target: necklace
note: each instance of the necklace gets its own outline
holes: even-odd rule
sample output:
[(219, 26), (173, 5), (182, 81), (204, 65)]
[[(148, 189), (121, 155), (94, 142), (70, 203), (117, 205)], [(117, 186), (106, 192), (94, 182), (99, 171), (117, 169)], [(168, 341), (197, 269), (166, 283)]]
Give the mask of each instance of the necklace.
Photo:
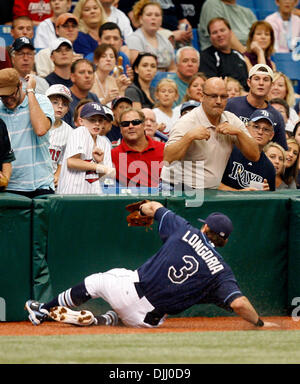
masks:
[(105, 79), (104, 89), (101, 82), (98, 76), (97, 72), (95, 72), (97, 83), (101, 91), (104, 98), (107, 96), (106, 85), (107, 80)]

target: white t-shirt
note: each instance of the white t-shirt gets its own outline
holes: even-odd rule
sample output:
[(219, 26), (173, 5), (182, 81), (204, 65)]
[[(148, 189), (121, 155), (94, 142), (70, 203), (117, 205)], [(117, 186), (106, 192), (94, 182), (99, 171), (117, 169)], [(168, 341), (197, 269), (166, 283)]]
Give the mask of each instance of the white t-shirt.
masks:
[[(65, 152), (62, 163), (62, 168), (57, 189), (57, 193), (62, 194), (103, 194), (100, 183), (100, 179), (97, 173), (90, 171), (82, 171), (69, 169), (67, 165), (67, 159), (79, 153), (81, 159), (88, 162), (93, 162), (92, 154), (95, 143), (91, 135), (86, 127), (82, 126), (73, 130), (69, 136)], [(112, 168), (110, 144), (103, 137), (98, 135), (96, 141), (96, 146), (100, 148), (104, 153), (104, 157), (103, 164)]]
[(62, 120), (62, 124), (58, 127), (52, 126), (49, 132), (49, 142), (50, 140), (49, 151), (51, 156), (53, 168), (53, 171), (56, 172), (58, 164), (62, 164), (63, 155), (65, 151), (68, 138), (73, 129), (71, 126)]
[(165, 129), (162, 133), (168, 136), (173, 126), (178, 120), (180, 118), (180, 114), (179, 109), (174, 108), (172, 112), (174, 112), (173, 113), (172, 117), (169, 116), (162, 111), (158, 108), (154, 108), (153, 111), (155, 113), (157, 122), (158, 124), (162, 123), (166, 124), (166, 128)]

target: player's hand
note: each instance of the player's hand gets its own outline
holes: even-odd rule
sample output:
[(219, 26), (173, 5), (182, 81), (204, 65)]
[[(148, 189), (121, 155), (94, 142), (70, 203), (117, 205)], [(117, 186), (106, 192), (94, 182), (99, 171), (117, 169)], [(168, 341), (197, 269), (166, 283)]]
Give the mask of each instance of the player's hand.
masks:
[(271, 322), (264, 321), (264, 325), (263, 327), (259, 327), (260, 329), (269, 328), (278, 328), (280, 327), (279, 324)]
[(194, 140), (208, 140), (210, 137), (210, 133), (209, 129), (202, 126), (199, 126), (194, 128), (189, 132), (191, 133)]
[(154, 217), (156, 210), (164, 206), (160, 203), (155, 201), (150, 201), (152, 202), (145, 203), (140, 206), (140, 212), (145, 215), (147, 216)]
[(101, 163), (103, 161), (104, 157), (104, 153), (100, 148), (96, 147), (94, 147), (92, 154), (93, 160), (97, 163)]
[(33, 74), (29, 74), (25, 76), (25, 80), (27, 83), (27, 89), (35, 89), (36, 87), (36, 80)]

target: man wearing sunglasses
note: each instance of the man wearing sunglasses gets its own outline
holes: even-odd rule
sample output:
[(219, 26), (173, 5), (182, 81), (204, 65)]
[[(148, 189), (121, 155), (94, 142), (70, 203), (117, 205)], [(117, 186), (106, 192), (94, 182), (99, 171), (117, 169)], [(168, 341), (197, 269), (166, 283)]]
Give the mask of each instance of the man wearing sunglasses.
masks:
[(12, 68), (7, 68), (0, 71), (0, 117), (6, 124), (11, 140), (11, 145), (14, 150), (16, 159), (13, 163), (11, 177), (6, 191), (23, 195), (30, 198), (40, 195), (54, 193), (53, 172), (50, 154), (48, 149), (49, 145), (48, 131), (54, 122), (54, 114), (52, 105), (50, 101), (46, 96), (35, 93), (36, 82), (34, 76), (30, 75), (26, 77), (27, 84), (26, 91), (23, 90), (21, 81), (18, 72)]
[(116, 169), (116, 179), (121, 185), (131, 187), (158, 187), (160, 174), (163, 163), (163, 157), (164, 143), (155, 141), (145, 134), (144, 127), (145, 116), (142, 111), (132, 108), (122, 111), (119, 118), (122, 140), (120, 145), (112, 149), (111, 153), (113, 162)]

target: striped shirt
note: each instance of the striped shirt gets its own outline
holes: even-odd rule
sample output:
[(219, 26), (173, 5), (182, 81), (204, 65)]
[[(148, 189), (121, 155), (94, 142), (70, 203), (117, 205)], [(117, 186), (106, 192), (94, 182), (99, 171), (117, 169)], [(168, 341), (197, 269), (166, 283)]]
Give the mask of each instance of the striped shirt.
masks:
[[(88, 162), (93, 162), (93, 158), (92, 154), (95, 144), (93, 139), (87, 128), (81, 125), (80, 127), (73, 129), (69, 136), (65, 152), (62, 163), (62, 167), (59, 180), (57, 191), (58, 194), (102, 194), (103, 192), (101, 187), (99, 175), (97, 173), (90, 171), (82, 171), (68, 168), (67, 163), (68, 158), (72, 157), (75, 155), (80, 154), (81, 159)], [(97, 135), (96, 146), (104, 152), (103, 164), (106, 166), (112, 167), (111, 154), (111, 147), (109, 142), (104, 137)]]
[[(49, 149), (49, 133), (42, 136), (36, 135), (31, 124), (29, 107), (28, 102), (28, 97), (26, 96), (21, 104), (17, 106), (14, 110), (7, 109), (1, 101), (0, 104), (0, 117), (6, 124), (10, 137), (12, 149), (14, 150), (16, 159), (12, 164), (13, 168), (11, 177), (8, 185), (7, 190), (24, 191), (34, 191), (37, 189), (54, 189), (52, 164)], [(49, 99), (45, 95), (36, 94), (37, 100), (42, 110), (51, 121), (52, 125), (54, 122), (54, 113), (52, 105)]]
[(49, 149), (52, 161), (53, 169), (54, 172), (56, 172), (58, 164), (62, 164), (62, 161), (67, 142), (68, 138), (70, 134), (73, 130), (73, 128), (65, 122), (63, 120), (62, 123), (59, 127), (54, 127), (53, 125), (49, 131), (50, 140), (50, 144)]

